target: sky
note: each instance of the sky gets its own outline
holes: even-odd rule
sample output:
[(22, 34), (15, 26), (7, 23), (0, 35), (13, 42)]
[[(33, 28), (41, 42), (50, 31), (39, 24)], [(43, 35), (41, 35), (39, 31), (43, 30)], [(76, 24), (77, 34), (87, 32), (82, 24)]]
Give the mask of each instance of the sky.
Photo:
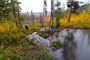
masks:
[[(43, 12), (43, 0), (19, 0), (21, 3), (21, 5), (20, 5), (22, 9), (21, 11), (24, 12), (30, 12), (32, 10), (34, 12)], [(50, 1), (52, 0), (47, 0), (47, 11), (50, 11), (51, 5)], [(59, 0), (62, 4), (61, 3), (61, 7), (62, 5), (65, 6), (66, 6), (66, 4), (67, 0)], [(79, 1), (87, 2), (87, 0), (76, 0)]]

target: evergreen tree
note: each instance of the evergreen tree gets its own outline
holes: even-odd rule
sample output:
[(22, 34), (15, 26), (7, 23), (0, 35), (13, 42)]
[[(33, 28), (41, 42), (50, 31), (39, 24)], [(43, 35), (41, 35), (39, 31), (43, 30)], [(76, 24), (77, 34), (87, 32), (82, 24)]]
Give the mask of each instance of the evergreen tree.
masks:
[(0, 0), (0, 19), (5, 18), (7, 18), (7, 20), (10, 16), (10, 14), (13, 14), (14, 17), (17, 17), (18, 16), (20, 11), (20, 9), (19, 4), (21, 3), (16, 0)]
[(57, 1), (56, 6), (57, 9), (55, 11), (56, 23), (56, 28), (58, 29), (60, 27), (60, 23), (59, 19), (61, 18), (61, 10), (60, 5), (61, 5), (59, 1)]
[(8, 4), (8, 1), (6, 0), (0, 0), (0, 19), (4, 17), (7, 17), (8, 13), (8, 7), (7, 9)]
[(77, 1), (72, 0), (68, 0), (67, 5), (68, 8), (71, 8), (72, 6), (72, 13), (76, 13), (79, 8), (79, 2)]
[(18, 17), (19, 15), (20, 9), (19, 3), (20, 4), (21, 3), (16, 0), (11, 0), (10, 4), (12, 13), (13, 13), (14, 17)]

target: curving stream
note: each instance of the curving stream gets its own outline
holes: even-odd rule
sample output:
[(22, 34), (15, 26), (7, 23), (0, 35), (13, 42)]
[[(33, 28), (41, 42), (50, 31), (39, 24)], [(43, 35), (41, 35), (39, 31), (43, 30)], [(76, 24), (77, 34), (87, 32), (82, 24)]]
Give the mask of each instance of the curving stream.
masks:
[(52, 50), (51, 49), (51, 53), (56, 56), (58, 60), (90, 60), (90, 32), (89, 28), (88, 30), (74, 29), (66, 29), (60, 32), (56, 32), (58, 33), (52, 34), (54, 35), (48, 38), (48, 39), (52, 41), (59, 40), (61, 40), (63, 43), (63, 47), (54, 51)]

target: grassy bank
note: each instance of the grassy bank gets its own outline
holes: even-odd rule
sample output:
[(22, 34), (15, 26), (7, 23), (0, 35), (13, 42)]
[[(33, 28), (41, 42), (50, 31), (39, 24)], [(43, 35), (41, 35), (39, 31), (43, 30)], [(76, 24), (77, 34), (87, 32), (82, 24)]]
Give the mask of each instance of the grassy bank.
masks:
[[(26, 39), (26, 36), (29, 34), (33, 33), (33, 27), (30, 26), (28, 30), (27, 31), (24, 27), (23, 29), (23, 25), (20, 25), (18, 28), (14, 22), (12, 26), (11, 23), (12, 22), (6, 22), (2, 23), (4, 22), (0, 23), (0, 60), (55, 60), (55, 57), (48, 52), (48, 50), (39, 45), (34, 43), (33, 40), (30, 40)], [(37, 27), (35, 27), (34, 30), (39, 30), (39, 28)]]
[(68, 17), (66, 15), (65, 17), (60, 19), (60, 24), (61, 28), (90, 28), (90, 13), (88, 17), (88, 12), (84, 11), (82, 13), (78, 14), (72, 14), (71, 19), (70, 23), (69, 21), (68, 23)]

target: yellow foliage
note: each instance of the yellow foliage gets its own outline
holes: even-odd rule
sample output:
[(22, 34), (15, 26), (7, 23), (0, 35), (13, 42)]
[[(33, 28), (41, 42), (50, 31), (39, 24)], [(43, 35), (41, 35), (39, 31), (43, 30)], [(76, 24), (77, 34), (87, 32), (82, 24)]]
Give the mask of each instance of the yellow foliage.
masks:
[(18, 33), (14, 34), (12, 34), (12, 38), (19, 39), (20, 39), (20, 34)]
[(18, 28), (15, 23), (12, 28), (12, 32), (17, 32), (18, 30)]
[(32, 27), (28, 29), (30, 30), (28, 31), (34, 31), (32, 30), (37, 31), (41, 29), (38, 27), (33, 27), (35, 28)]
[(80, 14), (72, 14), (70, 21), (71, 22), (68, 22), (68, 18), (65, 17), (61, 19), (60, 20), (61, 27), (69, 28), (67, 27), (72, 28), (89, 28), (90, 26), (90, 14), (88, 17), (88, 13), (85, 11), (84, 11)]
[(11, 32), (17, 32), (18, 30), (17, 25), (16, 27), (16, 23), (15, 25), (14, 23), (12, 27), (9, 23), (2, 23), (4, 24), (0, 25), (0, 32), (10, 32), (10, 28), (11, 28)]
[(9, 60), (11, 59), (7, 57), (7, 60)]
[(0, 25), (0, 32), (5, 32), (6, 29), (4, 29), (6, 28)]

